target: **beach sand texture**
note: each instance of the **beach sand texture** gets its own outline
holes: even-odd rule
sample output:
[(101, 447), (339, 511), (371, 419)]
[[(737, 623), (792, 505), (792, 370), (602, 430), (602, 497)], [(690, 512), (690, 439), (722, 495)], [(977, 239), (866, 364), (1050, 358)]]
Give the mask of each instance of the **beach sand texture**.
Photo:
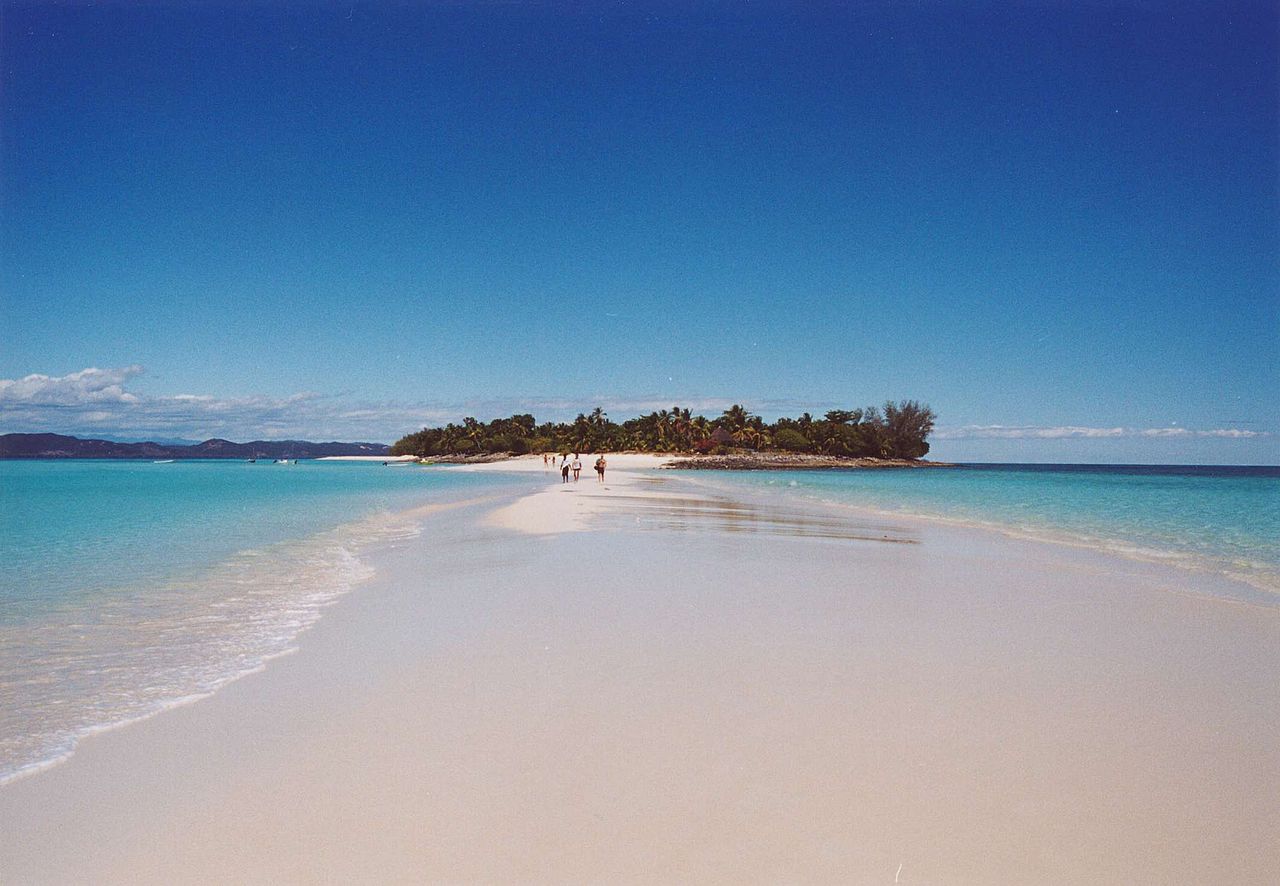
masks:
[[(589, 460), (577, 485), (548, 472), (545, 491), (428, 515), (422, 537), (381, 553), (375, 580), (339, 601), (288, 657), (198, 703), (86, 740), (69, 762), (0, 789), (0, 880), (6, 883), (411, 882), (1280, 883), (1280, 611), (1195, 594), (1188, 577), (1111, 557), (923, 522), (791, 508), (717, 492), (639, 457), (611, 457), (607, 483), (598, 484)], [(544, 470), (540, 458), (456, 470)]]

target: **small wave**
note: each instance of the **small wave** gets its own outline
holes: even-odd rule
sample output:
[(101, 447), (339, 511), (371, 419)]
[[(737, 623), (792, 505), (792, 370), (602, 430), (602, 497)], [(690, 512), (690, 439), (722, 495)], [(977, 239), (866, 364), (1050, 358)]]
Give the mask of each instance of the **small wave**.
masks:
[(68, 758), (83, 737), (124, 726), (206, 697), (233, 681), (262, 670), (268, 661), (295, 651), (297, 638), (320, 618), (323, 610), (376, 573), (361, 555), (380, 546), (402, 542), (421, 534), (420, 520), (409, 514), (380, 514), (304, 539), (243, 551), (197, 575), (156, 585), (124, 589), (51, 612), (37, 624), (0, 628), (0, 647), (9, 652), (0, 661), (0, 785), (39, 772)]
[(1011, 538), (1097, 551), (1133, 561), (1172, 567), (1186, 572), (1219, 578), (1245, 586), (1239, 596), (1249, 602), (1280, 606), (1280, 569), (1273, 563), (1195, 549), (1162, 546), (1152, 541), (1117, 534), (1112, 536), (1046, 523), (981, 518), (970, 514), (946, 513), (907, 506), (889, 508), (844, 497), (833, 497), (828, 490), (801, 486), (793, 480), (777, 484), (771, 479), (761, 482), (743, 482), (738, 478), (726, 478), (719, 482), (704, 478), (693, 480), (739, 494), (755, 492), (768, 496), (800, 496), (825, 507), (871, 515), (884, 520), (915, 520), (961, 528), (996, 532)]
[(1097, 551), (1138, 562), (1168, 566), (1193, 573), (1223, 577), (1241, 583), (1262, 594), (1262, 598), (1249, 601), (1280, 605), (1280, 574), (1268, 564), (1251, 561), (1244, 563), (1193, 551), (1157, 547), (1128, 539), (1108, 538), (1059, 527), (1007, 523), (970, 517), (904, 510), (893, 510), (824, 499), (823, 503), (835, 507), (871, 512), (883, 517), (903, 517), (957, 527), (993, 531), (1017, 539)]

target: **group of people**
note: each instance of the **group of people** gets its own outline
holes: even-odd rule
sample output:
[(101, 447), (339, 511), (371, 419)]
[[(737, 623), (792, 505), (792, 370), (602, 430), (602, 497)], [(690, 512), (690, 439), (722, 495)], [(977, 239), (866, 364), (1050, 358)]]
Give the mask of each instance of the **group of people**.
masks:
[[(575, 452), (570, 463), (568, 452), (560, 455), (560, 470), (563, 484), (569, 482), (570, 471), (574, 482), (578, 481), (582, 467), (581, 455)], [(598, 477), (598, 482), (604, 482), (607, 463), (604, 455), (599, 455), (593, 465)], [(556, 464), (557, 453), (543, 453), (544, 466), (555, 468)]]

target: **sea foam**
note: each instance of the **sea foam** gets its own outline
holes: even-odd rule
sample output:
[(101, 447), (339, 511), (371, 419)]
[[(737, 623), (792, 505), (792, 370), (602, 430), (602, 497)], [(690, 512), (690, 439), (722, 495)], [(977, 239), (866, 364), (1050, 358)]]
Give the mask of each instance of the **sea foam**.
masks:
[(242, 463), (169, 464), (56, 462), (0, 464), (0, 529), (6, 540), (6, 570), (0, 585), (0, 779), (0, 783), (39, 771), (67, 757), (82, 738), (197, 700), (295, 650), (298, 636), (318, 620), (325, 608), (373, 575), (367, 552), (417, 536), (422, 521), (411, 510), (420, 504), (462, 498), (497, 482), (490, 477), (424, 469), (388, 471), (377, 465), (300, 465), (287, 471), (261, 471)]

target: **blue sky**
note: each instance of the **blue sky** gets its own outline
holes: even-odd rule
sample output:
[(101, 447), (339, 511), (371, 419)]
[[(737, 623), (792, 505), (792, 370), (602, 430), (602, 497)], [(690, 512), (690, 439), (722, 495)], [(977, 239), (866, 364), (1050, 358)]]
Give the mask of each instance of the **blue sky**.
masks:
[(601, 404), (617, 419), (677, 402), (712, 413), (740, 401), (769, 417), (909, 397), (930, 403), (941, 416), (933, 454), (963, 460), (1280, 462), (1280, 132), (1276, 13), (1272, 4), (623, 4), (239, 4), (52, 6), (4, 3), (0, 431), (44, 430), (169, 438), (296, 436), (390, 440), (427, 422), (525, 411), (556, 419)]

